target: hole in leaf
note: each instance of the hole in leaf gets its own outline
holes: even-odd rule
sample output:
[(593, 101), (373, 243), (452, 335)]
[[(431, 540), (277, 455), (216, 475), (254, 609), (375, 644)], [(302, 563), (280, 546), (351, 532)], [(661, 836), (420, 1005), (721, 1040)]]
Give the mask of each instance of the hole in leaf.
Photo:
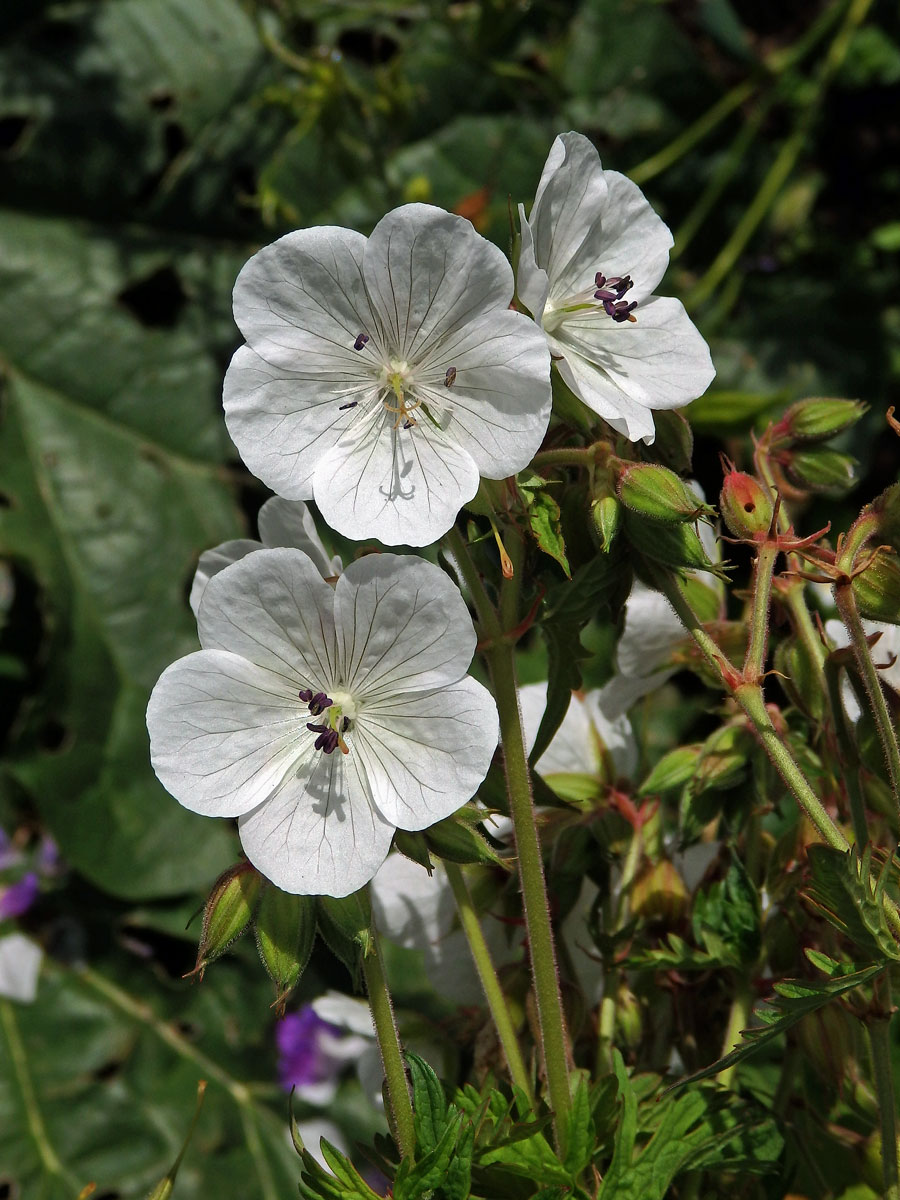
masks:
[(178, 275), (170, 264), (157, 269), (149, 275), (126, 288), (119, 293), (118, 299), (141, 324), (155, 328), (171, 328), (175, 326), (187, 297)]
[(151, 108), (157, 111), (164, 112), (169, 110), (175, 105), (175, 96), (173, 92), (166, 88), (162, 87), (154, 90), (148, 97), (148, 103)]
[(63, 723), (54, 718), (50, 718), (42, 726), (37, 736), (38, 742), (42, 749), (50, 753), (58, 752), (73, 740), (69, 730)]
[(34, 117), (28, 114), (8, 114), (0, 118), (0, 155), (7, 157), (12, 157), (23, 148), (28, 134), (34, 123)]

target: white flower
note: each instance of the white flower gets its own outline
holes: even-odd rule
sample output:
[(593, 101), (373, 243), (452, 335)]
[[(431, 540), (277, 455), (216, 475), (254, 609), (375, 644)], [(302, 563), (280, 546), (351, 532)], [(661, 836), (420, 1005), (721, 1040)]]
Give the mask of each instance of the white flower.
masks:
[[(900, 626), (863, 619), (862, 624), (868, 637), (879, 631), (881, 636), (870, 649), (870, 653), (879, 671), (879, 675), (885, 684), (900, 694)], [(841, 693), (845, 711), (849, 720), (855, 722), (859, 720), (862, 710), (853, 688), (848, 679), (842, 678)], [(849, 632), (843, 622), (836, 617), (825, 621), (825, 633), (838, 649), (850, 646)]]
[(540, 444), (550, 415), (549, 357), (544, 339), (525, 316), (507, 309), (514, 290), (511, 268), (500, 250), (481, 237), (466, 220), (425, 204), (410, 204), (385, 215), (369, 237), (338, 227), (311, 228), (288, 234), (255, 255), (241, 271), (234, 292), (235, 319), (248, 342), (235, 355), (225, 379), (224, 400), (227, 426), (248, 467), (279, 494), (293, 500), (313, 498), (328, 524), (355, 540), (375, 537), (388, 544), (426, 545), (449, 530), (461, 505), (474, 496), (481, 476), (501, 479), (525, 467)]
[(386, 857), (394, 829), (420, 830), (452, 813), (472, 796), (486, 773), (499, 734), (496, 707), (486, 688), (464, 675), (475, 649), (474, 626), (459, 592), (442, 570), (418, 558), (372, 554), (351, 564), (332, 588), (301, 550), (259, 549), (210, 578), (199, 607), (198, 630), (203, 649), (174, 663), (163, 674), (151, 696), (147, 714), (153, 767), (164, 785), (186, 808), (210, 816), (240, 817), (239, 832), (247, 857), (283, 891), (344, 896), (366, 884)]
[(574, 394), (618, 431), (632, 440), (654, 441), (652, 410), (679, 408), (704, 393), (715, 374), (707, 345), (688, 317), (680, 301), (651, 295), (665, 272), (673, 237), (635, 184), (619, 173), (603, 170), (595, 147), (582, 135), (570, 132), (557, 137), (549, 153), (528, 220), (520, 206), (522, 241), (518, 270), (518, 294), (544, 331), (559, 372)]
[[(618, 773), (628, 777), (637, 766), (637, 747), (632, 726), (618, 700), (604, 688), (584, 693), (573, 693), (565, 716), (549, 745), (535, 765), (542, 777), (564, 774), (604, 775), (602, 760), (603, 752), (608, 752)], [(546, 706), (547, 683), (525, 685), (518, 690), (526, 747), (529, 752), (534, 744)]]
[(210, 578), (232, 563), (261, 548), (292, 547), (302, 550), (309, 556), (322, 576), (327, 579), (341, 575), (342, 562), (339, 556), (330, 557), (318, 534), (312, 516), (304, 503), (288, 501), (275, 496), (262, 505), (257, 518), (260, 540), (238, 539), (226, 542), (201, 554), (193, 581), (189, 601), (194, 614), (198, 614), (201, 597)]
[(38, 978), (43, 957), (43, 951), (33, 940), (17, 932), (0, 937), (0, 996), (24, 1003), (33, 1003), (37, 993)]

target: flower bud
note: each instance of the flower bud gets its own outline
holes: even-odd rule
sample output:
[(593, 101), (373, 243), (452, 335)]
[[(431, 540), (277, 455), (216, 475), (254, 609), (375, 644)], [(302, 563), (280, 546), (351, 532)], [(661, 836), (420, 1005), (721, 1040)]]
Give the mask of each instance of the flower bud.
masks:
[(316, 901), (310, 896), (289, 894), (270, 884), (266, 888), (261, 898), (254, 923), (258, 950), (263, 964), (276, 986), (279, 1004), (283, 1001), (299, 980), (309, 960), (315, 939), (316, 925)]
[(691, 522), (702, 516), (713, 516), (715, 511), (707, 505), (672, 471), (665, 467), (653, 464), (629, 464), (620, 475), (617, 484), (617, 495), (622, 504), (633, 512), (656, 521), (671, 523)]
[(676, 923), (685, 916), (689, 905), (689, 895), (686, 885), (673, 864), (664, 859), (645, 868), (635, 879), (630, 892), (630, 906), (633, 914), (646, 920), (661, 920), (668, 925)]
[(877, 544), (889, 544), (900, 552), (900, 482), (890, 486), (870, 504), (863, 509), (860, 518), (870, 530), (869, 536)]
[(338, 898), (323, 896), (318, 897), (318, 931), (332, 952), (347, 967), (356, 988), (360, 980), (363, 955), (370, 952), (372, 915), (368, 891), (363, 889), (346, 897)]
[(609, 552), (621, 524), (622, 508), (616, 497), (611, 495), (602, 496), (592, 505), (592, 517), (600, 539), (600, 549), (604, 552)]
[(857, 401), (827, 398), (816, 398), (801, 401), (792, 405), (785, 414), (779, 426), (792, 440), (813, 442), (826, 440), (855, 424), (867, 410), (867, 405)]
[(696, 530), (690, 524), (667, 524), (642, 518), (630, 511), (626, 511), (624, 523), (626, 533), (633, 547), (650, 560), (675, 570), (702, 570), (710, 572), (720, 578), (727, 579), (725, 571), (710, 560)]
[(857, 461), (851, 457), (826, 447), (811, 447), (791, 452), (786, 465), (787, 473), (792, 482), (804, 490), (834, 494), (843, 494), (855, 484)]
[(805, 1055), (811, 1062), (817, 1073), (826, 1081), (840, 1088), (853, 1059), (853, 1039), (849, 1016), (839, 1003), (832, 1003), (803, 1017), (798, 1025), (797, 1036)]
[(740, 539), (757, 540), (767, 534), (771, 526), (774, 513), (774, 505), (769, 491), (750, 475), (740, 471), (729, 471), (725, 477), (720, 496), (720, 509), (723, 520), (733, 536)]
[(747, 728), (741, 724), (731, 724), (720, 728), (706, 739), (691, 782), (692, 793), (696, 796), (708, 790), (725, 790), (735, 785), (742, 779), (755, 743)]
[(654, 794), (673, 790), (683, 785), (693, 776), (702, 747), (699, 743), (675, 748), (658, 761), (647, 778), (639, 789), (638, 795)]
[(213, 961), (223, 954), (249, 927), (262, 887), (263, 879), (248, 861), (242, 861), (225, 871), (215, 883), (205, 906), (202, 930), (195, 971), (202, 971), (206, 964)]
[(825, 696), (819, 682), (817, 666), (804, 642), (791, 636), (776, 646), (774, 656), (774, 667), (782, 675), (781, 684), (794, 704), (802, 711), (817, 721), (822, 721), (825, 705)]
[(457, 814), (438, 822), (424, 832), (425, 840), (430, 851), (438, 857), (454, 863), (467, 864), (475, 863), (507, 867), (511, 864), (499, 857), (477, 830)]
[(900, 624), (900, 556), (893, 551), (879, 550), (865, 568), (853, 578), (851, 586), (861, 616), (867, 619), (893, 624)]
[(615, 1015), (617, 1029), (623, 1043), (630, 1050), (634, 1050), (640, 1045), (643, 1024), (640, 1001), (626, 983), (622, 983), (617, 991)]

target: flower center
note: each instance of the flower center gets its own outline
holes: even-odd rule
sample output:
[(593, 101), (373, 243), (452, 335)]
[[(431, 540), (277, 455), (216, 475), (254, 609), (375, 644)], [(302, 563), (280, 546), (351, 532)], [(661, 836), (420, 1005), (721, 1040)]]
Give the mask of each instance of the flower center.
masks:
[(578, 293), (555, 305), (548, 301), (542, 319), (543, 328), (550, 333), (571, 313), (594, 310), (600, 308), (616, 323), (628, 322), (635, 323), (637, 319), (633, 314), (638, 302), (627, 302), (622, 298), (634, 286), (630, 275), (608, 277), (599, 271), (595, 274), (594, 285), (583, 292)]
[(329, 755), (339, 748), (344, 755), (350, 752), (343, 735), (350, 731), (357, 714), (356, 704), (351, 696), (344, 692), (335, 692), (334, 697), (329, 697), (325, 692), (315, 692), (307, 688), (299, 691), (298, 696), (307, 705), (311, 715), (316, 717), (325, 716), (322, 722), (307, 722), (307, 728), (317, 734), (313, 747)]
[(410, 429), (417, 423), (416, 418), (411, 415), (414, 411), (422, 406), (421, 400), (415, 397), (413, 373), (407, 361), (392, 358), (382, 368), (380, 380), (383, 388), (382, 403), (386, 411), (396, 415), (394, 430), (401, 426), (405, 429)]

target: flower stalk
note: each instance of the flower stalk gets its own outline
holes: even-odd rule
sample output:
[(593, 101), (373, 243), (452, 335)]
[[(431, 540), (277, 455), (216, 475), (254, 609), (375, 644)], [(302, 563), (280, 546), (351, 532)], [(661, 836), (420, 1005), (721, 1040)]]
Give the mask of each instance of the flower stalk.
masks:
[(372, 924), (369, 945), (361, 959), (374, 1027), (384, 1069), (391, 1123), (401, 1155), (405, 1158), (413, 1158), (415, 1149), (415, 1131), (413, 1111), (399, 1036), (395, 1021), (392, 1003), (383, 968), (377, 932)]
[(534, 1099), (530, 1076), (524, 1061), (509, 1008), (486, 942), (463, 872), (457, 864), (445, 860), (444, 866), (455, 900), (459, 917), (500, 1041), (513, 1083), (523, 1092), (533, 1107)]

